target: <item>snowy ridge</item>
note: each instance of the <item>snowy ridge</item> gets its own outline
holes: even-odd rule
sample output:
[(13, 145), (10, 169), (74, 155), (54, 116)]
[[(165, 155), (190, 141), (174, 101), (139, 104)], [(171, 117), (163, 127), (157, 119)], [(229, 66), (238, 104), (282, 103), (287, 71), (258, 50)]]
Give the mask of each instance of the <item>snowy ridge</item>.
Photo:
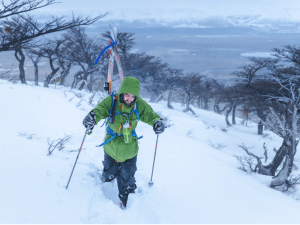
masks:
[[(255, 154), (263, 156), (262, 146), (265, 141), (269, 150), (269, 161), (274, 155), (273, 148), (281, 145), (281, 139), (266, 130), (267, 136), (258, 136), (256, 124), (250, 122), (249, 127), (238, 125), (229, 128), (227, 132), (223, 132), (222, 128), (225, 124), (224, 117), (208, 111), (196, 109), (197, 117), (181, 112), (180, 104), (173, 104), (175, 110), (168, 110), (165, 102), (150, 105), (156, 111), (161, 111), (163, 115), (170, 117), (174, 124), (159, 137), (153, 180), (155, 184), (150, 189), (147, 185), (151, 174), (156, 136), (149, 125), (140, 122), (137, 129), (138, 135), (145, 135), (140, 141), (136, 177), (140, 192), (129, 196), (128, 206), (127, 210), (121, 210), (117, 204), (117, 184), (113, 182), (102, 185), (99, 176), (102, 169), (103, 149), (94, 146), (101, 143), (104, 133), (104, 127), (96, 126), (92, 135), (87, 136), (68, 190), (64, 189), (77, 155), (84, 133), (82, 121), (85, 116), (93, 107), (88, 104), (90, 93), (76, 91), (71, 93), (68, 88), (50, 86), (50, 89), (28, 85), (12, 84), (0, 79), (0, 125), (0, 177), (1, 183), (0, 200), (0, 223), (261, 223), (300, 223), (300, 202), (268, 187), (271, 178), (258, 175), (248, 175), (237, 169), (238, 163), (232, 155), (241, 155), (245, 153), (237, 146), (243, 143), (247, 146), (255, 146), (252, 150)], [(47, 138), (53, 140), (66, 135), (72, 135), (72, 140), (60, 151), (56, 150), (47, 157)], [(219, 151), (210, 145), (222, 144), (227, 146)], [(105, 96), (100, 95), (94, 98), (94, 104)]]

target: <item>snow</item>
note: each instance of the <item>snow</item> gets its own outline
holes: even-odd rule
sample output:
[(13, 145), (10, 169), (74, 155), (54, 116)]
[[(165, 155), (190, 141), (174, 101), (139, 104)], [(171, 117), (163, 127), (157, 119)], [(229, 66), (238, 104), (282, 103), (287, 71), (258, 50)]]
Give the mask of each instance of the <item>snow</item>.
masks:
[[(159, 136), (153, 179), (154, 183), (153, 187), (148, 187), (152, 168), (156, 136), (149, 125), (140, 122), (137, 129), (138, 135), (145, 135), (140, 141), (140, 147), (137, 164), (136, 181), (142, 192), (130, 195), (127, 209), (121, 210), (118, 205), (116, 182), (101, 184), (99, 175), (102, 169), (103, 149), (94, 146), (103, 142), (104, 127), (97, 126), (91, 135), (87, 136), (68, 189), (65, 188), (77, 155), (84, 135), (83, 118), (93, 107), (88, 104), (90, 93), (83, 91), (70, 92), (68, 88), (51, 86), (47, 88), (10, 83), (0, 79), (0, 127), (0, 181), (0, 223), (125, 223), (275, 223), (300, 223), (300, 203), (289, 196), (268, 187), (271, 178), (255, 174), (248, 175), (237, 168), (238, 163), (233, 155), (244, 155), (243, 151), (237, 146), (243, 143), (247, 146), (254, 146), (251, 152), (263, 157), (263, 143), (266, 142), (270, 161), (274, 155), (272, 148), (281, 146), (281, 139), (269, 131), (264, 131), (267, 136), (258, 136), (256, 123), (250, 123), (248, 127), (241, 125), (238, 118), (238, 125), (229, 128), (227, 132), (220, 131), (225, 125), (224, 116), (195, 108), (197, 117), (190, 114), (183, 113), (180, 104), (173, 104), (175, 110), (168, 109), (165, 101), (151, 105), (155, 111), (161, 111), (163, 115), (170, 117), (174, 124)], [(66, 135), (72, 135), (72, 139), (62, 151), (55, 150), (51, 155), (47, 155), (47, 138), (54, 140)], [(210, 147), (209, 142), (216, 144), (221, 143), (227, 146), (220, 151)], [(80, 93), (85, 96), (79, 100), (73, 93)], [(81, 105), (77, 106), (81, 99)]]

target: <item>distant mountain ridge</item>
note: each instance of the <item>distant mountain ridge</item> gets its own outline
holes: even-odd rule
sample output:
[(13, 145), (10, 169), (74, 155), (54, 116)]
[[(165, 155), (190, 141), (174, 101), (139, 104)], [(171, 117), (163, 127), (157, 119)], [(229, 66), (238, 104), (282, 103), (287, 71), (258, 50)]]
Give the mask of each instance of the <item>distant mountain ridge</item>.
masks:
[(115, 24), (131, 25), (137, 28), (154, 27), (186, 28), (219, 28), (217, 27), (229, 28), (240, 27), (251, 28), (255, 30), (267, 32), (279, 32), (296, 33), (300, 32), (300, 21), (294, 20), (283, 19), (275, 18), (268, 18), (258, 15), (253, 16), (211, 16), (197, 19), (193, 18), (178, 20), (152, 19), (107, 19), (99, 22), (99, 26), (100, 25), (108, 26), (106, 21), (110, 21)]

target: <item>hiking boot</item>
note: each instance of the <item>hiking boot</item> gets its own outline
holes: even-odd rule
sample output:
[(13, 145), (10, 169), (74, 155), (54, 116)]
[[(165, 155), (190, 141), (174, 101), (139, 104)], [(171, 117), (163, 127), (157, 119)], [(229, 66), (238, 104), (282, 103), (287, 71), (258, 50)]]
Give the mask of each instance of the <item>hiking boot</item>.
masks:
[(119, 196), (120, 202), (120, 207), (122, 208), (126, 208), (127, 203), (128, 199), (129, 192), (127, 191), (123, 192), (120, 192), (118, 196)]

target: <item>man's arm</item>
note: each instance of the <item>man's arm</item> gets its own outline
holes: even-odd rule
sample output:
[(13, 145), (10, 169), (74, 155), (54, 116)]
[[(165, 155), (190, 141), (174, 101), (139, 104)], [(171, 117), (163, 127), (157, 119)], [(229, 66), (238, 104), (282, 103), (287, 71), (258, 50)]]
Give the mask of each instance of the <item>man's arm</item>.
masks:
[(93, 110), (96, 116), (95, 123), (96, 124), (102, 119), (108, 118), (110, 109), (111, 107), (112, 100), (111, 96), (108, 96), (97, 105)]
[(140, 98), (139, 97), (138, 106), (140, 119), (141, 121), (146, 123), (152, 126), (154, 125), (156, 121), (161, 119), (159, 115), (153, 111), (152, 107), (144, 100)]

